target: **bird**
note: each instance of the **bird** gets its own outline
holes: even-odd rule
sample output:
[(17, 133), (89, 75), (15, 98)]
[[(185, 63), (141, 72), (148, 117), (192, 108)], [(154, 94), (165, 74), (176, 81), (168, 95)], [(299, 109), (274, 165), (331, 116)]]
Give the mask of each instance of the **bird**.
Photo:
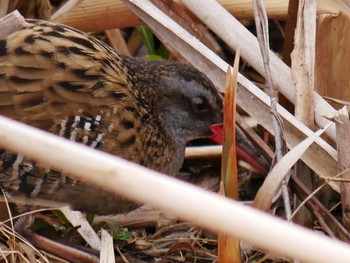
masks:
[[(86, 33), (68, 26), (42, 20), (27, 19), (23, 26), (17, 31), (0, 40), (0, 114), (68, 139), (123, 158), (170, 176), (176, 176), (183, 162), (186, 144), (192, 140), (211, 136), (211, 125), (222, 122), (223, 102), (221, 94), (207, 76), (190, 65), (172, 61), (150, 61), (140, 58), (120, 55), (106, 44)], [(35, 162), (15, 152), (0, 149), (0, 185), (9, 197), (39, 198), (67, 203), (74, 209), (102, 215), (129, 212), (139, 205), (76, 180), (64, 172), (55, 170)]]

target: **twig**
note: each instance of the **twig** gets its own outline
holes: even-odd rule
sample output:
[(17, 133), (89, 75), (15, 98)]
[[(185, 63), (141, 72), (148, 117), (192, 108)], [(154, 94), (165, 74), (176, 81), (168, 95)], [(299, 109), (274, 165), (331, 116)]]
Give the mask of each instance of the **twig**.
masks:
[[(337, 142), (337, 146), (339, 159), (339, 167), (340, 171), (348, 170), (350, 167), (350, 147), (349, 143), (350, 137), (350, 126), (349, 115), (348, 110), (346, 106), (345, 106), (335, 114), (334, 119), (336, 126), (337, 138), (338, 138)], [(345, 228), (349, 231), (350, 227), (350, 184), (347, 182), (342, 182), (340, 185), (341, 192), (342, 210), (342, 217)], [(348, 171), (343, 174), (343, 178), (350, 179), (350, 172)]]
[[(338, 220), (331, 213), (331, 209), (326, 208), (315, 196), (316, 192), (323, 187), (327, 185), (327, 183), (322, 184), (319, 188), (315, 190), (311, 193), (299, 178), (292, 174), (291, 186), (293, 191), (298, 197), (301, 200), (308, 201), (304, 204), (312, 214), (314, 214), (319, 221), (324, 230), (330, 229), (329, 235), (334, 235), (341, 240), (348, 242), (350, 241), (350, 234)], [(319, 220), (322, 218), (324, 220)]]
[[(275, 86), (273, 82), (272, 75), (270, 67), (270, 53), (268, 31), (268, 21), (264, 3), (260, 0), (253, 1), (255, 23), (259, 42), (260, 49), (264, 65), (266, 79), (270, 90), (270, 98), (271, 108), (273, 127), (275, 142), (275, 146), (276, 162), (280, 161), (285, 151), (285, 143), (283, 137), (283, 123), (281, 118), (277, 110), (278, 94), (278, 90)], [(289, 195), (288, 193), (287, 182), (289, 179), (289, 175), (284, 175), (286, 180), (283, 180), (281, 187), (284, 204), (285, 207), (286, 217), (290, 219), (291, 213), (291, 207)]]
[[(291, 55), (292, 67), (292, 75), (296, 90), (295, 111), (295, 116), (312, 130), (315, 127), (314, 120), (314, 97), (313, 97), (315, 86), (315, 61), (316, 39), (316, 9), (317, 1), (313, 0), (310, 1), (300, 0), (298, 8), (294, 44), (294, 49)], [(301, 160), (296, 165), (294, 171), (309, 189), (312, 189), (314, 178), (311, 169), (305, 165)], [(296, 221), (300, 224), (310, 224), (313, 220), (309, 212), (304, 209), (296, 216)]]

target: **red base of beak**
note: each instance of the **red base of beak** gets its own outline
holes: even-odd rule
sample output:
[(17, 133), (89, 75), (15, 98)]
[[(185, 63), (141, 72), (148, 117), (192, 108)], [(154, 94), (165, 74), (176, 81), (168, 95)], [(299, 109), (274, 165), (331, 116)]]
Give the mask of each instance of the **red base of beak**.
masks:
[[(236, 133), (236, 149), (237, 159), (243, 160), (244, 161), (250, 165), (258, 172), (261, 174), (265, 175), (268, 173), (269, 169), (266, 164), (260, 159), (262, 158), (255, 148), (254, 150), (247, 141), (245, 144), (245, 139), (242, 138), (239, 134), (240, 133)], [(216, 124), (211, 126), (211, 129), (213, 133), (213, 135), (209, 137), (210, 139), (219, 144), (223, 144), (223, 124)]]

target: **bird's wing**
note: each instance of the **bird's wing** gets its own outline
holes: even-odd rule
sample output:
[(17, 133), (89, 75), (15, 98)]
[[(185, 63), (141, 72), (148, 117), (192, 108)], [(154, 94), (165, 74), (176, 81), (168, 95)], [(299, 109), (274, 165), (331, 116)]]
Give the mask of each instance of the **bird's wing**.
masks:
[(102, 111), (127, 105), (134, 106), (132, 100), (125, 71), (120, 62), (120, 57), (104, 44), (88, 35), (68, 27), (56, 25), (48, 22), (31, 20), (23, 28), (5, 38), (0, 40), (0, 114), (10, 117), (43, 129), (50, 129), (56, 122), (60, 122), (83, 111), (93, 116), (97, 116)]
[[(42, 21), (31, 20), (23, 28), (5, 38), (0, 40), (0, 114), (26, 123), (41, 129), (47, 130), (64, 137), (135, 161), (140, 162), (140, 150), (136, 147), (127, 147), (131, 144), (140, 145), (136, 130), (141, 126), (137, 116), (136, 106), (132, 96), (126, 71), (118, 54), (102, 43), (88, 35), (71, 28)], [(16, 154), (0, 150), (1, 169), (0, 184), (6, 192), (16, 195), (21, 193), (31, 197), (39, 197), (68, 202), (77, 208), (85, 210), (106, 213), (129, 211), (133, 205), (92, 187), (86, 192), (86, 185), (82, 182), (76, 182), (64, 174), (39, 165)], [(111, 207), (105, 211), (105, 200), (111, 199)]]

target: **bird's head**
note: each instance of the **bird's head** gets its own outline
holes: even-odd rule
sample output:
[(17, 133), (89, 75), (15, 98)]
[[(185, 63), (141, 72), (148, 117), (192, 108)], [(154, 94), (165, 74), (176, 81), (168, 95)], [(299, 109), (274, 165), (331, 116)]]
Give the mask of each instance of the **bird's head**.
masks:
[(202, 73), (189, 65), (179, 63), (170, 61), (143, 62), (149, 64), (143, 68), (150, 70), (147, 74), (149, 80), (144, 80), (147, 84), (142, 92), (142, 97), (148, 97), (149, 109), (153, 112), (152, 116), (156, 115), (160, 119), (167, 130), (178, 140), (185, 143), (191, 140), (210, 136), (212, 134), (211, 125), (222, 122), (222, 117), (223, 103), (222, 98), (212, 82)]
[(222, 122), (222, 109), (223, 105), (222, 98), (210, 80), (202, 73), (190, 66), (175, 63), (171, 73), (162, 75), (159, 88), (163, 95), (159, 98), (159, 110), (164, 113), (165, 121), (166, 124), (177, 138), (184, 139), (186, 142), (191, 140), (210, 136), (212, 134), (211, 125)]

